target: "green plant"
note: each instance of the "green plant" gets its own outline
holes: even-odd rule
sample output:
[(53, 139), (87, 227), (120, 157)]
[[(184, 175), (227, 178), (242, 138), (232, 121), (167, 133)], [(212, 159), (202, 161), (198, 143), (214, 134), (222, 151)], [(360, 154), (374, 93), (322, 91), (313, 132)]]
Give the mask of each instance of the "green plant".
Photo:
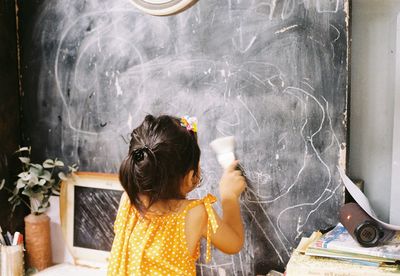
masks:
[[(61, 183), (62, 180), (67, 180), (68, 176), (76, 172), (78, 168), (76, 164), (69, 166), (64, 165), (64, 162), (56, 158), (54, 159), (47, 159), (41, 164), (31, 163), (30, 155), (31, 151), (30, 147), (23, 147), (16, 151), (20, 156), (18, 157), (22, 165), (22, 171), (18, 174), (18, 178), (14, 183), (14, 189), (9, 189), (5, 184), (5, 179), (2, 180), (0, 184), (0, 190), (4, 189), (8, 191), (12, 194), (8, 199), (8, 200), (12, 206), (12, 212), (14, 212), (15, 208), (22, 203), (26, 205), (30, 209), (33, 214), (38, 215), (45, 212), (50, 206), (49, 200), (51, 195), (59, 195)], [(29, 197), (31, 205), (26, 201), (24, 196)], [(36, 204), (32, 204), (32, 202), (36, 202)]]

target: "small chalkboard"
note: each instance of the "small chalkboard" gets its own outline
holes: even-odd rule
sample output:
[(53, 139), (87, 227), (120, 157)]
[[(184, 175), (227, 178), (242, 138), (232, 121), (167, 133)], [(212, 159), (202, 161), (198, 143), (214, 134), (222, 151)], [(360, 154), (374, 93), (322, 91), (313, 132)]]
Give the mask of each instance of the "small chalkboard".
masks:
[(113, 226), (118, 209), (119, 203), (122, 193), (122, 188), (116, 175), (96, 173), (81, 173), (63, 184), (60, 200), (61, 200), (61, 218), (63, 231), (68, 246), (77, 264), (82, 264), (100, 267), (105, 265), (111, 249), (114, 236)]
[(93, 249), (97, 250), (110, 251), (112, 244), (114, 235), (113, 228), (113, 223), (115, 220), (118, 208), (118, 205), (122, 192), (114, 190), (96, 188), (75, 186), (74, 191), (74, 196), (75, 200), (74, 205), (74, 229), (73, 242), (74, 246)]

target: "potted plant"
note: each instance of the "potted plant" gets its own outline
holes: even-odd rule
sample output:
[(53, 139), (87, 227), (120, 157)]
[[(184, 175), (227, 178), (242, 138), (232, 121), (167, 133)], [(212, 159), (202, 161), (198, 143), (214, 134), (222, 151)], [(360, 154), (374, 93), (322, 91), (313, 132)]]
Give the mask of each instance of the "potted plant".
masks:
[(11, 194), (8, 200), (12, 206), (12, 213), (18, 205), (24, 204), (32, 211), (29, 215), (25, 217), (25, 241), (28, 257), (29, 265), (39, 270), (41, 270), (51, 265), (52, 259), (50, 239), (50, 218), (44, 213), (50, 206), (49, 200), (51, 195), (59, 195), (61, 183), (62, 180), (66, 180), (70, 175), (77, 171), (77, 167), (75, 164), (71, 166), (66, 166), (62, 160), (57, 159), (47, 159), (41, 164), (31, 162), (30, 155), (31, 151), (30, 147), (22, 147), (15, 153), (19, 154), (22, 169), (13, 185), (13, 189), (6, 187), (4, 178), (0, 183), (0, 189), (7, 189)]

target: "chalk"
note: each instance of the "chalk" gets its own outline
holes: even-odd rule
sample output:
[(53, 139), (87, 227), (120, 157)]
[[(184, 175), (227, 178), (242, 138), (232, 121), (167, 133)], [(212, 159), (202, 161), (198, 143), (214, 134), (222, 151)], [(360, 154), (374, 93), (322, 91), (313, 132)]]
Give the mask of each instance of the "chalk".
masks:
[(213, 149), (217, 156), (217, 159), (220, 165), (225, 169), (235, 160), (234, 150), (235, 148), (235, 141), (234, 136), (228, 136), (226, 137), (218, 138), (214, 140), (210, 143), (211, 148)]

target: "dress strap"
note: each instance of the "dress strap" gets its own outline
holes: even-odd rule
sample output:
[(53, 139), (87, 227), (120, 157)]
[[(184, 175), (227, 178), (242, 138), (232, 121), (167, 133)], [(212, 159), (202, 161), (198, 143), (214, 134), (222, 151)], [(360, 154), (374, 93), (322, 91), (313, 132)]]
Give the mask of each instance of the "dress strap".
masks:
[(217, 230), (218, 226), (216, 218), (213, 210), (211, 206), (212, 203), (216, 202), (217, 199), (213, 195), (209, 194), (207, 196), (203, 198), (203, 200), (206, 210), (208, 216), (207, 225), (207, 243), (206, 258), (206, 262), (209, 262), (211, 259), (211, 234), (215, 234)]
[(214, 235), (217, 230), (218, 226), (216, 218), (213, 209), (211, 205), (217, 201), (216, 197), (210, 194), (201, 199), (197, 200), (196, 200), (188, 204), (185, 209), (185, 213), (189, 210), (201, 204), (204, 204), (207, 215), (207, 235), (206, 237), (207, 241), (206, 258), (206, 262), (209, 262), (211, 259), (211, 236), (213, 233)]

